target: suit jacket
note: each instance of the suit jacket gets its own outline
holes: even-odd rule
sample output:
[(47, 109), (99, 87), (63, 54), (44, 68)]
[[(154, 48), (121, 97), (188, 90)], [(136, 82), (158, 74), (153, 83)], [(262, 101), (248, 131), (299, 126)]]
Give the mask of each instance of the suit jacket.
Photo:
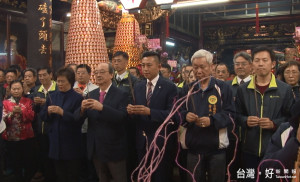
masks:
[[(92, 159), (94, 153), (99, 160), (103, 162), (119, 161), (125, 159), (127, 154), (126, 150), (127, 148), (126, 135), (125, 128), (125, 124), (127, 113), (126, 109), (128, 102), (128, 95), (124, 92), (113, 85), (112, 84), (105, 96), (103, 104), (103, 111), (92, 110), (90, 109), (84, 112), (83, 116), (80, 116), (80, 111), (76, 112), (76, 117), (83, 119), (88, 118), (87, 144), (87, 148), (88, 158)], [(100, 90), (99, 88), (90, 92), (89, 97), (99, 101)]]
[[(160, 76), (154, 89), (153, 94), (151, 98), (149, 108), (150, 106), (150, 116), (146, 116), (140, 115), (136, 116), (137, 122), (137, 139), (136, 141), (137, 149), (143, 149), (146, 143), (146, 139), (143, 133), (144, 131), (147, 136), (148, 141), (149, 145), (153, 139), (155, 133), (158, 128), (164, 121), (169, 114), (177, 95), (177, 89), (175, 84), (164, 78)], [(136, 102), (136, 105), (146, 105), (147, 102), (146, 97), (146, 89), (147, 80), (144, 80), (137, 83), (134, 90)], [(163, 143), (160, 139), (159, 145)], [(175, 128), (170, 127), (172, 131)]]

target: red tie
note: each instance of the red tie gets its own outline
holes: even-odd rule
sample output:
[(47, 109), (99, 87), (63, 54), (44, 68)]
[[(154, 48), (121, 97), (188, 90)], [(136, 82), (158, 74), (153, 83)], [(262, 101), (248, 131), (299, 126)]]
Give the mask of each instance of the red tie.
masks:
[(147, 106), (151, 105), (150, 104), (150, 102), (152, 94), (152, 84), (153, 86), (152, 82), (148, 82), (147, 87), (148, 85), (147, 99), (146, 97), (147, 101)]
[(106, 92), (105, 91), (101, 91), (100, 94), (99, 100), (101, 104), (102, 103), (103, 103)]

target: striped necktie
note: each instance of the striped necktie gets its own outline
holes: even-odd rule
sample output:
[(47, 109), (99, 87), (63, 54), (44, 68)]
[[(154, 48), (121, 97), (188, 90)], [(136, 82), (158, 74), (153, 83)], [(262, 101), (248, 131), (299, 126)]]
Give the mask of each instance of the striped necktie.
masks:
[(147, 98), (147, 106), (151, 105), (150, 104), (150, 102), (152, 95), (152, 84), (153, 86), (152, 82), (148, 82), (147, 86), (148, 88), (147, 95), (146, 100)]

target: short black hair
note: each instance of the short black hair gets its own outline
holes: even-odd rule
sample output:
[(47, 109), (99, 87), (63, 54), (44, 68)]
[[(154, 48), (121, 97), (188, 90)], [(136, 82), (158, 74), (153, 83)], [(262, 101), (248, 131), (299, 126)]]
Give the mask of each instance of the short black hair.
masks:
[(85, 68), (87, 70), (88, 74), (91, 74), (91, 67), (86, 64), (81, 64), (76, 67), (76, 71), (80, 68)]
[(21, 67), (18, 65), (11, 65), (8, 67), (16, 70), (16, 71), (21, 72)]
[(251, 51), (252, 61), (254, 58), (254, 57), (257, 53), (265, 51), (269, 53), (272, 63), (274, 61), (276, 61), (275, 56), (275, 52), (269, 47), (264, 46), (260, 46), (255, 48)]
[(48, 74), (49, 74), (53, 73), (50, 67), (46, 66), (42, 67), (37, 69), (37, 73), (38, 73), (42, 70), (46, 70)]
[(112, 57), (113, 58), (119, 56), (121, 56), (127, 60), (129, 59), (129, 57), (127, 53), (122, 51), (118, 51), (114, 53)]
[(150, 51), (146, 51), (148, 52), (144, 52), (142, 55), (142, 59), (146, 57), (157, 57), (159, 64), (161, 62), (160, 59), (160, 55), (156, 52)]
[(5, 76), (5, 70), (1, 68), (0, 67), (0, 71), (4, 73)]
[(77, 66), (77, 64), (73, 63), (71, 63), (66, 66), (66, 67)]
[(67, 68), (61, 68), (57, 71), (56, 75), (57, 77), (62, 76), (66, 77), (68, 81), (71, 85), (71, 87), (73, 87), (75, 82), (75, 75), (74, 71), (70, 68), (66, 67)]
[(33, 68), (27, 68), (23, 71), (23, 74), (24, 76), (27, 71), (33, 72), (32, 73), (35, 78), (37, 75), (37, 71)]
[(217, 70), (217, 67), (220, 66), (225, 66), (227, 70), (228, 73), (230, 73), (230, 71), (228, 67), (225, 63), (220, 63), (216, 65), (215, 70)]
[(128, 69), (135, 69), (138, 76), (139, 74), (140, 76), (140, 72), (138, 68), (136, 67), (131, 67)]
[(7, 73), (11, 73), (10, 72), (15, 74), (17, 77), (17, 73), (16, 69), (12, 68), (8, 68), (5, 73), (6, 76)]
[(21, 81), (19, 80), (13, 80), (9, 85), (11, 89), (11, 86), (16, 83), (20, 83), (22, 88), (23, 88), (23, 85)]
[(163, 68), (167, 68), (169, 71), (170, 73), (171, 71), (171, 66), (169, 64), (165, 63), (161, 64), (162, 69)]

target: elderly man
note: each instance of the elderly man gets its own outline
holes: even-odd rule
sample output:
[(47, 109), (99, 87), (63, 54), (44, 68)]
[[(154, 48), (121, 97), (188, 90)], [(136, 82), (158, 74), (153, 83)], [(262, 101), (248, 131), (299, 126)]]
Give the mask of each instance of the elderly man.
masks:
[[(211, 77), (212, 71), (213, 55), (207, 51), (202, 49), (196, 52), (195, 52), (191, 59), (194, 73), (199, 82), (194, 88), (195, 93), (188, 100), (187, 107), (185, 103), (181, 113), (187, 125), (185, 140), (182, 144), (188, 148), (187, 164), (187, 168), (190, 172), (195, 170), (194, 178), (197, 182), (204, 181), (224, 181), (225, 179), (226, 163), (226, 149), (229, 144), (227, 133), (227, 127), (231, 125), (232, 122), (230, 116), (234, 111), (234, 104), (230, 87), (224, 82)], [(183, 96), (187, 95), (189, 89), (195, 82), (190, 85), (185, 86), (182, 92)], [(187, 181), (192, 182), (193, 180), (189, 174)]]
[[(233, 60), (234, 64), (234, 70), (237, 76), (232, 80), (225, 82), (230, 85), (232, 90), (234, 99), (235, 99), (238, 87), (244, 83), (250, 81), (252, 77), (251, 75), (252, 69), (252, 59), (250, 55), (246, 52), (239, 52), (234, 56)], [(242, 141), (242, 136), (244, 133), (239, 125), (235, 125), (235, 133), (238, 135), (239, 139), (239, 144), (237, 149), (235, 161), (234, 162), (231, 166), (230, 170), (232, 179), (236, 179), (236, 176), (238, 169), (241, 165), (241, 156), (240, 158), (241, 152), (240, 153)], [(227, 151), (227, 165), (232, 160), (236, 146), (236, 140), (235, 136), (231, 132), (233, 128), (229, 126), (229, 132), (230, 130), (229, 136), (230, 144)]]
[(126, 156), (127, 152), (125, 127), (126, 123), (126, 107), (128, 103), (128, 97), (127, 93), (112, 85), (112, 79), (114, 74), (112, 65), (109, 63), (100, 63), (95, 72), (96, 78), (99, 88), (94, 90), (89, 94), (89, 98), (84, 100), (81, 105), (80, 111), (78, 110), (76, 117), (82, 119), (89, 118), (89, 125), (87, 133), (87, 148), (88, 158), (93, 160), (99, 180), (102, 182), (108, 182), (112, 181), (117, 182), (127, 182), (126, 171)]
[(236, 96), (237, 88), (242, 84), (251, 80), (252, 66), (252, 59), (250, 55), (248, 53), (244, 52), (240, 52), (236, 54), (233, 59), (234, 65), (234, 70), (237, 76), (231, 81), (226, 82), (228, 83), (232, 86), (233, 94), (234, 98)]

